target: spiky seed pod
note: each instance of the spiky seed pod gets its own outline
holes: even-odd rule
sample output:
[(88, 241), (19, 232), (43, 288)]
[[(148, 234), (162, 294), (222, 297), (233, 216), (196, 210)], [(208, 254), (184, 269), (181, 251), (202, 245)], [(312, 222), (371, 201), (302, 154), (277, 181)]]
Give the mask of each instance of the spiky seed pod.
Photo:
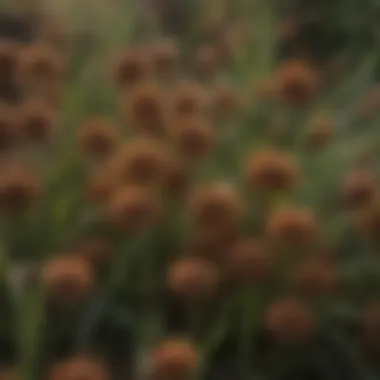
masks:
[(85, 154), (92, 158), (103, 159), (107, 157), (115, 150), (118, 140), (118, 135), (117, 130), (113, 122), (103, 117), (90, 117), (83, 122), (80, 126), (77, 137), (79, 147)]
[(89, 356), (85, 355), (77, 355), (56, 363), (54, 364), (49, 373), (48, 380), (110, 380), (110, 375), (104, 364), (99, 360)]
[(88, 261), (81, 257), (69, 254), (62, 254), (51, 258), (44, 263), (42, 270), (42, 279), (48, 296), (53, 300), (63, 304), (80, 301), (80, 300), (87, 296), (92, 289), (94, 284), (94, 274), (91, 266)]
[(100, 266), (110, 261), (113, 256), (113, 250), (110, 243), (106, 238), (102, 237), (90, 237), (84, 241), (79, 245), (78, 250), (79, 254), (89, 261), (92, 264), (96, 266)]
[(378, 185), (376, 179), (372, 173), (363, 169), (360, 169), (349, 172), (343, 180), (342, 189), (342, 194), (343, 200), (346, 205), (351, 208), (356, 208), (365, 206), (370, 204), (376, 197), (378, 190)]
[(0, 103), (0, 151), (8, 150), (14, 147), (20, 140), (21, 135), (20, 130), (20, 121), (18, 116), (16, 113), (16, 109), (3, 103)]
[(230, 85), (226, 83), (221, 83), (214, 87), (213, 91), (212, 102), (213, 111), (216, 117), (224, 117), (229, 115), (235, 111), (240, 105), (240, 100), (239, 95), (234, 88)]
[(362, 347), (365, 353), (372, 356), (379, 358), (380, 356), (380, 302), (375, 302), (367, 305), (362, 314), (360, 319), (361, 335), (360, 339)]
[(305, 62), (301, 60), (292, 60), (282, 64), (278, 69), (276, 74), (278, 91), (280, 99), (287, 104), (293, 107), (305, 106), (312, 102), (316, 95), (318, 87), (318, 78), (316, 72)]
[(127, 49), (121, 53), (115, 64), (113, 76), (114, 76), (114, 80), (117, 85), (122, 88), (128, 88), (147, 79), (151, 76), (152, 72), (152, 67), (150, 58), (147, 50), (140, 46), (141, 47), (132, 47)]
[(170, 292), (185, 303), (189, 303), (200, 302), (209, 299), (214, 296), (218, 289), (219, 281), (219, 273), (216, 267), (209, 262), (201, 258), (192, 257), (177, 260), (170, 266), (167, 276), (167, 285)]
[(173, 95), (173, 111), (175, 115), (192, 115), (196, 114), (202, 110), (206, 106), (207, 100), (207, 96), (204, 89), (197, 83), (189, 82), (180, 84), (176, 89)]
[(56, 83), (62, 79), (65, 71), (65, 64), (64, 59), (57, 54), (56, 51), (51, 49), (47, 46), (35, 44), (37, 45), (30, 45), (23, 48), (20, 53), (19, 68), (21, 83), (28, 85), (39, 85), (42, 83), (47, 84)]
[(187, 160), (194, 161), (204, 158), (209, 153), (212, 148), (214, 140), (214, 131), (210, 122), (205, 118), (198, 116), (187, 116), (183, 117), (178, 117), (172, 125), (170, 132), (174, 145), (180, 154)]
[(135, 138), (125, 143), (115, 155), (111, 157), (109, 165), (111, 174), (118, 180), (122, 182), (140, 184), (154, 184), (161, 183), (166, 172), (169, 159), (166, 151), (162, 145), (155, 140), (150, 138)]
[(148, 228), (157, 222), (161, 214), (161, 207), (157, 199), (144, 187), (135, 185), (130, 185), (128, 186), (124, 186), (117, 190), (110, 198), (105, 207), (105, 218), (119, 229), (127, 233), (133, 233), (143, 229)]
[(218, 70), (220, 66), (220, 57), (217, 50), (215, 45), (211, 44), (207, 44), (200, 47), (195, 56), (195, 67), (198, 73), (203, 77), (209, 78), (214, 76)]
[(308, 298), (314, 298), (331, 294), (336, 290), (338, 283), (338, 275), (334, 265), (326, 260), (315, 260), (314, 260), (303, 263), (297, 266), (294, 270), (291, 276), (291, 283), (292, 287), (298, 294)]
[(289, 190), (295, 187), (299, 181), (300, 175), (298, 164), (294, 157), (287, 153), (279, 150), (271, 149), (267, 149), (254, 153), (248, 160), (246, 168), (246, 180), (247, 184), (252, 190), (267, 191), (274, 191)]
[(230, 248), (227, 252), (226, 259), (224, 264), (227, 272), (233, 281), (255, 283), (255, 284), (262, 283), (270, 278), (274, 271), (275, 264), (273, 258), (260, 241), (253, 239), (248, 239), (244, 240), (240, 240)]
[(21, 134), (27, 142), (38, 143), (47, 143), (51, 139), (56, 118), (55, 110), (44, 100), (37, 98), (31, 98), (24, 102), (24, 103), (21, 107), (20, 112)]
[(13, 42), (9, 40), (1, 40), (0, 43), (0, 83), (4, 83), (15, 84), (15, 78), (17, 73), (18, 61), (19, 50), (19, 46)]
[(10, 215), (25, 213), (42, 193), (42, 184), (36, 172), (24, 164), (11, 163), (5, 165), (2, 169), (0, 177), (0, 208), (1, 212)]
[(335, 125), (334, 121), (331, 117), (326, 115), (327, 116), (320, 116), (314, 119), (310, 129), (308, 132), (306, 140), (307, 146), (311, 149), (319, 149), (325, 147), (326, 145), (331, 139), (333, 135)]
[(124, 107), (126, 118), (131, 125), (131, 128), (144, 133), (155, 136), (160, 135), (164, 132), (167, 114), (167, 104), (165, 92), (154, 82), (145, 82), (137, 85), (129, 92), (126, 95), (124, 102)]
[(152, 376), (154, 380), (163, 380), (167, 379), (178, 380), (186, 380), (196, 371), (199, 362), (198, 353), (196, 349), (190, 341), (182, 338), (168, 338), (159, 344), (153, 353), (152, 358)]
[(280, 299), (271, 304), (267, 312), (265, 321), (266, 327), (272, 334), (276, 341), (281, 344), (297, 344), (308, 343), (313, 337), (316, 331), (316, 323), (314, 318), (307, 306), (295, 299)]
[(267, 216), (266, 225), (266, 235), (270, 242), (291, 246), (304, 246), (312, 243), (317, 233), (317, 225), (313, 211), (309, 209), (300, 207), (286, 207), (273, 211)]
[(243, 205), (241, 200), (234, 188), (223, 184), (217, 183), (207, 186), (195, 188), (190, 196), (189, 203), (189, 211), (196, 225), (203, 228), (210, 227), (236, 225), (240, 219), (243, 213)]
[(157, 44), (152, 47), (152, 59), (155, 70), (158, 76), (166, 76), (169, 74), (173, 73), (178, 63), (179, 59), (179, 49), (176, 43), (173, 41), (168, 40)]

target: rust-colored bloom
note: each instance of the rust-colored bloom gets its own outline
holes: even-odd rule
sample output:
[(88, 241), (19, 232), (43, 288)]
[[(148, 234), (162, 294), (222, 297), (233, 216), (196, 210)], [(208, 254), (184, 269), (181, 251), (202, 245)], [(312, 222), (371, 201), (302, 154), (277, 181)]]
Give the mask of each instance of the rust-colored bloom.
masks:
[(199, 360), (198, 357), (198, 352), (191, 342), (182, 338), (168, 338), (161, 343), (155, 350), (152, 357), (152, 374), (154, 380), (163, 380), (167, 379), (178, 380), (185, 380), (194, 373), (198, 365)]
[(96, 265), (94, 266), (99, 266), (103, 264), (108, 262), (113, 256), (113, 249), (110, 243), (106, 238), (98, 236), (88, 238), (79, 245), (78, 250), (79, 254), (86, 258), (90, 263)]
[(153, 135), (159, 135), (164, 132), (167, 113), (167, 104), (165, 92), (154, 82), (144, 82), (134, 87), (126, 96), (124, 100), (124, 104), (127, 120), (131, 124), (131, 128), (141, 132)]
[(18, 115), (16, 113), (16, 109), (3, 103), (0, 103), (0, 150), (8, 150), (14, 147), (16, 143), (20, 141), (20, 123)]
[(344, 203), (348, 206), (354, 208), (362, 207), (370, 204), (375, 198), (377, 194), (378, 190), (378, 185), (376, 180), (373, 174), (365, 169), (361, 169), (349, 172), (343, 181), (342, 190), (342, 194)]
[(303, 343), (309, 342), (312, 338), (316, 330), (316, 323), (310, 311), (306, 305), (295, 299), (281, 299), (274, 302), (268, 309), (266, 317), (266, 328), (272, 333), (274, 338), (280, 343), (286, 344)]
[(175, 261), (170, 267), (167, 277), (167, 285), (170, 292), (179, 298), (182, 302), (196, 302), (206, 300), (214, 296), (218, 289), (219, 281), (219, 273), (216, 267), (209, 262), (201, 258), (195, 257), (190, 257)]
[(28, 142), (39, 143), (45, 143), (49, 141), (52, 135), (55, 121), (55, 110), (44, 100), (37, 98), (31, 98), (22, 105), (20, 112), (21, 132), (23, 136)]
[(313, 211), (309, 209), (300, 207), (288, 207), (286, 208), (282, 208), (274, 211), (268, 215), (266, 223), (266, 233), (269, 240), (277, 243), (292, 246), (302, 246), (311, 243), (315, 238), (317, 231), (317, 225)]
[(49, 297), (57, 301), (65, 303), (80, 300), (87, 296), (92, 289), (94, 284), (94, 276), (92, 268), (88, 261), (81, 257), (69, 254), (61, 254), (61, 255), (53, 257), (45, 262), (42, 269), (42, 279)]
[(0, 178), (0, 210), (7, 214), (18, 214), (26, 212), (37, 198), (42, 194), (42, 185), (35, 171), (28, 167), (27, 165), (14, 163), (3, 166)]
[(52, 366), (48, 379), (51, 380), (110, 380), (110, 375), (104, 364), (99, 360), (95, 358), (85, 355), (77, 355), (56, 363)]
[(318, 80), (316, 72), (305, 62), (301, 60), (292, 60), (282, 64), (277, 71), (277, 85), (280, 98), (286, 103), (294, 107), (309, 105), (313, 100), (317, 92), (318, 84)]
[(156, 222), (161, 214), (161, 208), (157, 199), (144, 187), (135, 185), (130, 185), (128, 186), (124, 186), (117, 190), (110, 198), (105, 207), (105, 213), (106, 219), (120, 229), (128, 233), (132, 233), (149, 227)]
[(241, 282), (261, 283), (269, 278), (273, 274), (274, 268), (274, 262), (273, 258), (260, 241), (253, 239), (246, 239), (239, 241), (228, 250), (225, 262), (225, 267), (227, 272), (234, 281)]
[(114, 79), (117, 85), (123, 88), (129, 87), (138, 83), (145, 80), (151, 76), (152, 70), (150, 58), (148, 53), (145, 48), (141, 47), (131, 47), (122, 52), (119, 57), (115, 65), (114, 70)]
[(153, 63), (156, 73), (160, 76), (165, 76), (173, 72), (179, 60), (179, 50), (177, 44), (173, 41), (168, 40), (157, 44), (152, 47), (152, 59)]
[(94, 158), (105, 158), (113, 152), (118, 142), (118, 135), (117, 130), (113, 122), (103, 117), (90, 117), (81, 124), (78, 133), (78, 143), (82, 151), (87, 155)]
[(205, 157), (210, 151), (212, 147), (214, 139), (214, 132), (213, 127), (206, 118), (203, 118), (199, 116), (186, 116), (178, 119), (172, 124), (171, 135), (175, 146), (181, 155), (185, 158), (191, 160), (196, 160)]
[(193, 115), (197, 113), (206, 106), (207, 98), (206, 94), (204, 90), (198, 83), (194, 82), (186, 82), (188, 83), (183, 83), (178, 86), (173, 95), (173, 110), (175, 115)]
[(331, 139), (333, 135), (334, 131), (335, 124), (333, 119), (326, 115), (324, 116), (319, 116), (313, 120), (311, 127), (307, 135), (307, 140), (306, 142), (308, 147), (312, 149), (319, 149), (324, 147)]
[(239, 196), (236, 192), (235, 189), (227, 185), (217, 183), (212, 185), (195, 188), (191, 194), (189, 202), (190, 212), (196, 225), (200, 227), (209, 227), (231, 225), (235, 225), (241, 218), (243, 211), (243, 205)]
[(293, 189), (298, 182), (300, 175), (298, 164), (294, 157), (285, 152), (273, 149), (266, 149), (253, 154), (248, 160), (246, 168), (246, 182), (251, 189), (263, 191), (275, 191)]
[(23, 48), (20, 53), (19, 67), (22, 83), (39, 85), (42, 83), (55, 83), (61, 80), (65, 70), (65, 64), (63, 58), (59, 56), (55, 50), (51, 49), (47, 46), (36, 44), (34, 45), (29, 45)]
[(155, 140), (150, 138), (135, 138), (125, 143), (120, 149), (111, 159), (109, 164), (110, 170), (117, 180), (128, 183), (143, 184), (154, 184), (161, 183), (166, 172), (165, 172), (168, 161), (167, 153), (163, 146)]
[(336, 288), (338, 280), (338, 275), (334, 266), (334, 265), (326, 260), (315, 260), (314, 260), (303, 263), (297, 266), (294, 270), (291, 277), (291, 285), (297, 293), (308, 298), (314, 298), (331, 294)]

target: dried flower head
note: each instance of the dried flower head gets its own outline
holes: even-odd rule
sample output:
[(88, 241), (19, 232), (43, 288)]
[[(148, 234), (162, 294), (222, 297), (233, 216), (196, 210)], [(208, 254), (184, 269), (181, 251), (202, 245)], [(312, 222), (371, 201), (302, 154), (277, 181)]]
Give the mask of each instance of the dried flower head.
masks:
[(110, 375), (104, 364), (99, 360), (95, 358), (89, 356), (83, 355), (77, 355), (56, 363), (53, 366), (49, 374), (49, 380), (110, 380)]
[(378, 190), (378, 185), (376, 180), (373, 174), (365, 169), (360, 169), (349, 172), (343, 181), (342, 190), (342, 194), (344, 203), (348, 206), (354, 208), (362, 207), (370, 204), (375, 198), (377, 194)]
[(156, 73), (160, 76), (165, 76), (173, 72), (179, 60), (179, 49), (177, 45), (174, 41), (168, 40), (157, 44), (152, 47), (152, 59), (153, 63)]
[(329, 115), (323, 115), (318, 117), (313, 120), (311, 127), (307, 135), (307, 140), (306, 142), (308, 147), (312, 149), (319, 149), (324, 147), (331, 139), (333, 135), (335, 125), (334, 121)]
[(170, 130), (174, 145), (181, 155), (188, 160), (195, 160), (204, 158), (210, 151), (212, 147), (214, 139), (214, 131), (210, 122), (205, 118), (198, 116), (186, 116), (184, 117), (178, 118), (173, 122), (171, 130)]
[(21, 133), (27, 141), (35, 143), (45, 143), (49, 141), (52, 135), (55, 122), (55, 110), (44, 100), (37, 98), (31, 98), (23, 104), (20, 111)]
[(172, 379), (175, 380), (184, 380), (194, 373), (197, 368), (199, 360), (198, 357), (198, 352), (191, 342), (185, 339), (177, 338), (169, 338), (161, 343), (154, 351), (152, 359), (152, 371), (153, 379), (158, 380)]
[(0, 210), (4, 213), (12, 215), (15, 214), (20, 214), (26, 212), (41, 194), (42, 192), (42, 186), (37, 174), (37, 173), (26, 165), (15, 163), (5, 164), (2, 170), (0, 177)]
[(274, 302), (268, 309), (266, 317), (266, 327), (273, 335), (278, 342), (283, 344), (306, 343), (311, 340), (316, 330), (316, 323), (309, 309), (301, 302), (295, 299), (281, 299)]
[(296, 207), (289, 207), (276, 210), (269, 214), (266, 221), (266, 233), (269, 240), (281, 244), (292, 246), (303, 246), (311, 243), (314, 239), (317, 232), (317, 226), (314, 214), (312, 210), (306, 208)]
[(209, 262), (203, 259), (195, 257), (190, 257), (175, 261), (170, 267), (167, 277), (167, 285), (170, 292), (184, 302), (196, 302), (206, 300), (214, 296), (218, 289), (219, 281), (219, 274), (217, 268)]
[(122, 182), (140, 184), (154, 184), (161, 183), (165, 174), (168, 162), (168, 156), (165, 148), (160, 143), (153, 139), (149, 138), (135, 138), (125, 143), (115, 155), (111, 159), (109, 164), (110, 170), (115, 177)]
[(78, 144), (83, 152), (90, 157), (103, 159), (109, 156), (114, 150), (118, 141), (118, 137), (117, 129), (113, 122), (103, 117), (90, 117), (81, 124), (78, 133)]
[(190, 196), (189, 204), (190, 210), (189, 210), (196, 225), (200, 227), (213, 227), (218, 226), (233, 225), (240, 220), (243, 212), (243, 206), (240, 198), (235, 189), (227, 185), (217, 183), (212, 185), (195, 188)]
[(294, 270), (291, 277), (291, 284), (294, 290), (299, 294), (308, 298), (313, 298), (328, 295), (335, 291), (338, 279), (338, 275), (334, 266), (332, 263), (326, 260), (311, 260), (313, 261), (308, 261), (297, 266)]
[(271, 191), (286, 190), (294, 188), (299, 181), (300, 171), (297, 162), (294, 157), (287, 153), (279, 150), (271, 149), (266, 149), (253, 154), (248, 160), (246, 170), (246, 182), (251, 189), (263, 191)]
[(51, 49), (47, 46), (35, 44), (36, 45), (29, 45), (23, 48), (20, 53), (19, 67), (22, 83), (41, 85), (41, 83), (55, 83), (61, 80), (64, 74), (65, 68), (65, 64), (63, 58), (59, 56), (55, 50)]
[(292, 60), (282, 64), (277, 71), (277, 85), (280, 98), (286, 103), (294, 107), (309, 105), (313, 100), (317, 92), (318, 84), (318, 80), (316, 72), (305, 62), (300, 60)]
[(124, 100), (124, 105), (127, 119), (131, 126), (133, 128), (141, 132), (153, 135), (161, 135), (164, 131), (165, 127), (167, 108), (166, 95), (162, 88), (160, 88), (155, 82), (144, 82), (134, 87), (126, 96)]
[(207, 44), (200, 47), (195, 56), (195, 67), (198, 73), (203, 77), (209, 78), (215, 75), (218, 70), (220, 66), (220, 56), (218, 51), (215, 45), (211, 44)]
[(65, 304), (68, 302), (76, 302), (87, 296), (92, 289), (94, 284), (94, 276), (92, 268), (88, 261), (81, 257), (68, 254), (63, 254), (51, 258), (44, 263), (42, 270), (42, 279), (46, 290), (50, 298)]
[(14, 147), (20, 140), (20, 121), (18, 116), (16, 113), (16, 109), (4, 103), (0, 103), (0, 151), (8, 150)]
[(8, 40), (1, 40), (0, 43), (0, 83), (14, 83), (15, 78), (17, 73), (19, 49), (18, 45), (12, 41)]
[(207, 102), (207, 98), (206, 94), (204, 90), (198, 83), (189, 82), (187, 83), (182, 83), (177, 87), (173, 96), (173, 110), (175, 115), (193, 115), (197, 113), (204, 108)]
[(105, 215), (106, 219), (120, 229), (128, 233), (133, 233), (142, 229), (148, 228), (158, 220), (161, 214), (161, 208), (157, 199), (144, 187), (135, 185), (130, 185), (128, 186), (124, 186), (119, 189), (111, 196), (106, 205), (105, 210)]
[(96, 266), (100, 266), (110, 261), (113, 256), (113, 249), (110, 243), (106, 238), (102, 237), (98, 237), (89, 237), (79, 245), (78, 250), (79, 254), (83, 256), (86, 259), (92, 264)]
[(274, 262), (273, 258), (260, 241), (253, 239), (246, 239), (239, 241), (230, 248), (227, 252), (225, 263), (225, 267), (227, 272), (234, 281), (243, 282), (262, 283), (272, 276), (274, 269)]
[(121, 88), (125, 88), (138, 83), (145, 80), (150, 77), (152, 72), (151, 61), (147, 50), (140, 46), (141, 47), (132, 47), (127, 49), (121, 53), (115, 65), (114, 70), (114, 79), (117, 85), (121, 87)]

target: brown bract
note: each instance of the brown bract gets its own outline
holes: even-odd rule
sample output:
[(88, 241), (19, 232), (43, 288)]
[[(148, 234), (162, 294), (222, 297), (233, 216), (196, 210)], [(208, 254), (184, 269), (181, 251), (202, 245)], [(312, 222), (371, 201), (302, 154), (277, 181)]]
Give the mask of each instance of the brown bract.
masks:
[(118, 142), (118, 135), (117, 130), (113, 122), (104, 117), (98, 117), (94, 116), (87, 119), (80, 125), (77, 138), (79, 147), (84, 153), (90, 157), (103, 159), (109, 156), (114, 150)]
[(308, 298), (314, 298), (331, 294), (336, 290), (338, 283), (338, 274), (333, 264), (326, 260), (312, 260), (298, 265), (294, 270), (291, 277), (291, 284), (293, 288), (298, 294)]
[(306, 208), (296, 207), (292, 208), (288, 207), (286, 208), (282, 208), (274, 211), (267, 216), (266, 225), (266, 234), (268, 239), (275, 244), (283, 244), (287, 246), (304, 246), (313, 242), (317, 232), (317, 226), (314, 214), (312, 210)]
[(227, 251), (226, 259), (224, 263), (226, 271), (233, 281), (240, 283), (243, 282), (262, 283), (270, 278), (274, 271), (275, 264), (273, 258), (260, 241), (253, 239), (246, 239), (239, 241), (231, 247), (231, 249)]
[(271, 304), (267, 312), (265, 321), (266, 327), (272, 334), (275, 340), (282, 344), (293, 344), (308, 343), (313, 337), (316, 331), (316, 323), (314, 318), (307, 306), (295, 299), (281, 299)]
[(219, 281), (219, 273), (216, 267), (209, 262), (201, 258), (195, 257), (190, 257), (175, 261), (169, 268), (167, 279), (167, 285), (170, 292), (182, 301), (186, 303), (190, 303), (202, 301), (209, 299), (214, 296), (218, 289)]
[(20, 110), (21, 133), (27, 142), (38, 143), (47, 143), (51, 138), (56, 118), (55, 110), (45, 101), (39, 98), (31, 98), (24, 102)]
[(27, 165), (15, 163), (11, 163), (2, 167), (2, 171), (0, 177), (0, 211), (6, 214), (12, 215), (25, 213), (42, 193), (42, 184), (35, 171), (28, 167)]
[(148, 52), (145, 48), (141, 47), (131, 47), (121, 52), (115, 64), (114, 73), (113, 73), (116, 84), (122, 88), (127, 88), (140, 82), (145, 80), (151, 76), (152, 72), (152, 64)]
[(283, 151), (272, 149), (266, 149), (253, 154), (248, 160), (246, 166), (246, 181), (248, 186), (253, 190), (268, 191), (288, 190), (293, 188), (298, 184), (300, 176), (300, 171), (297, 162), (293, 156)]
[(311, 103), (314, 99), (317, 93), (318, 87), (318, 78), (316, 73), (305, 61), (299, 60), (292, 60), (283, 63), (278, 69), (276, 75), (277, 83), (280, 99), (287, 104), (293, 107), (305, 106)]
[(163, 342), (154, 350), (152, 357), (152, 376), (154, 380), (163, 380), (167, 379), (178, 380), (186, 380), (196, 370), (199, 361), (198, 356), (198, 352), (191, 342), (185, 339), (177, 338), (169, 338)]
[(49, 375), (48, 380), (110, 380), (110, 375), (104, 364), (100, 360), (84, 355), (78, 355), (56, 363), (51, 369)]
[(342, 188), (342, 194), (344, 203), (349, 207), (356, 208), (366, 206), (370, 204), (375, 198), (377, 194), (378, 190), (378, 185), (376, 179), (372, 173), (366, 170), (362, 169), (358, 169), (348, 173), (343, 181)]
[(156, 198), (145, 187), (134, 185), (127, 185), (120, 188), (113, 193), (105, 206), (105, 218), (119, 229), (127, 233), (133, 233), (150, 227), (157, 222), (162, 213), (161, 206)]
[(69, 254), (61, 254), (50, 259), (45, 262), (42, 269), (42, 279), (49, 298), (60, 303), (64, 304), (73, 302), (77, 302), (87, 296), (92, 289), (94, 284), (94, 275), (91, 266), (88, 261), (81, 257)]
[(170, 133), (175, 147), (183, 157), (191, 161), (202, 159), (210, 152), (214, 141), (214, 132), (213, 127), (207, 119), (199, 116), (185, 116), (181, 117), (177, 117), (171, 126)]
[(243, 213), (243, 203), (233, 187), (223, 184), (217, 183), (206, 186), (195, 188), (190, 196), (189, 203), (189, 211), (195, 223), (199, 227), (212, 227), (230, 225), (235, 225), (240, 219)]
[(155, 136), (160, 135), (165, 131), (165, 126), (167, 115), (167, 105), (166, 94), (160, 86), (153, 82), (145, 82), (137, 85), (129, 92), (126, 95), (124, 99), (124, 108), (127, 121), (131, 124), (128, 126), (132, 129)]

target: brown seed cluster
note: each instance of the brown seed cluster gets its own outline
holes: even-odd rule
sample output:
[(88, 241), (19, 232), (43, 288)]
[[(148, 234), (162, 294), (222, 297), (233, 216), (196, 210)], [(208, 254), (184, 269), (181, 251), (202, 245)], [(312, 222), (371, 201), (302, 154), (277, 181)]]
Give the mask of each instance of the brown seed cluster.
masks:
[(190, 341), (182, 338), (169, 338), (161, 343), (154, 351), (152, 357), (152, 371), (153, 379), (158, 380), (172, 379), (179, 380), (184, 380), (190, 377), (197, 368), (199, 360), (197, 350)]
[(246, 180), (247, 184), (251, 189), (263, 191), (275, 191), (293, 189), (299, 180), (300, 172), (296, 160), (288, 153), (277, 150), (271, 150), (267, 149), (253, 154), (251, 158), (248, 159), (246, 170)]
[(196, 114), (202, 110), (206, 105), (208, 99), (204, 89), (198, 84), (193, 82), (186, 82), (180, 84), (175, 90), (173, 97), (173, 111), (175, 115), (192, 115)]

